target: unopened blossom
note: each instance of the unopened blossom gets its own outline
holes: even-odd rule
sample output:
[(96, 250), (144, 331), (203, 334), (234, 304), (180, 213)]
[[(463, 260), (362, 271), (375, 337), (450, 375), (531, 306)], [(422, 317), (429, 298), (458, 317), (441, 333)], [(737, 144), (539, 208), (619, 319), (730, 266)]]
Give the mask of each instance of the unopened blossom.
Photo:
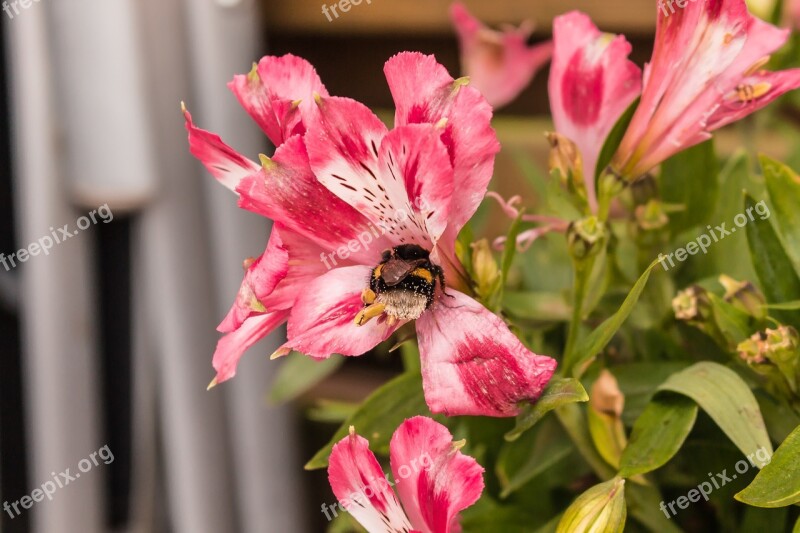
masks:
[(655, 46), (651, 62), (645, 67), (642, 98), (619, 148), (612, 161), (611, 171), (629, 180), (637, 179), (676, 153), (709, 139), (713, 131), (741, 119), (768, 104), (783, 94), (800, 86), (800, 69), (772, 72), (764, 69), (772, 53), (783, 46), (789, 35), (789, 30), (781, 29), (759, 19), (748, 12), (745, 0), (696, 0), (672, 11), (659, 10)]
[(369, 351), (407, 323), (415, 321), (420, 348), (424, 393), (430, 409), (435, 413), (499, 416), (515, 416), (520, 404), (537, 399), (556, 368), (555, 360), (529, 352), (502, 321), (469, 295), (469, 280), (455, 254), (456, 236), (484, 198), (499, 145), (490, 124), (492, 110), (480, 93), (462, 80), (454, 80), (432, 56), (404, 52), (387, 61), (385, 73), (396, 104), (395, 129), (389, 130), (367, 107), (351, 99), (329, 96), (310, 64), (293, 56), (263, 59), (252, 75), (236, 78), (231, 86), (243, 105), (277, 146), (273, 157), (261, 156), (260, 166), (224, 144), (219, 137), (196, 127), (186, 111), (191, 150), (218, 180), (239, 194), (239, 206), (275, 221), (264, 255), (250, 263), (236, 301), (219, 330), (225, 333), (214, 356), (217, 383), (233, 377), (239, 359), (248, 348), (286, 322), (288, 341), (275, 352), (276, 358), (294, 350), (320, 360), (336, 354), (355, 357)]
[(460, 43), (462, 69), (465, 75), (470, 77), (471, 82), (486, 98), (494, 108), (503, 107), (515, 99), (530, 83), (537, 73), (552, 56), (552, 41), (530, 46), (526, 44), (533, 30), (533, 25), (527, 21), (518, 28), (506, 25), (502, 31), (492, 30), (471, 14), (461, 2), (452, 3), (450, 12), (452, 21), (458, 34)]
[(596, 165), (605, 140), (623, 113), (641, 93), (641, 70), (628, 59), (632, 47), (624, 36), (601, 32), (584, 13), (574, 11), (556, 18), (554, 22), (554, 50), (549, 79), (549, 93), (551, 110), (557, 134), (575, 143), (579, 153), (580, 167), (590, 208), (594, 212), (598, 211), (595, 184)]
[(417, 532), (422, 533), (455, 533), (461, 531), (459, 513), (479, 500), (484, 488), (483, 469), (475, 460), (459, 451), (465, 442), (455, 442), (446, 427), (429, 418), (419, 416), (405, 421), (395, 432), (390, 443), (390, 460), (394, 484), (389, 482), (375, 456), (369, 449), (369, 442), (350, 428), (350, 433), (335, 445), (330, 456), (328, 472), (330, 484), (339, 502), (369, 533)]

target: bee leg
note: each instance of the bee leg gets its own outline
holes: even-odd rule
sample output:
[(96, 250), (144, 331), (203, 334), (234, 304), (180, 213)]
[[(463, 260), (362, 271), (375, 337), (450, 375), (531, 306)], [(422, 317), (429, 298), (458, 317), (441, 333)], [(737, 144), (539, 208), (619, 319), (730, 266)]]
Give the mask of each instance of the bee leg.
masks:
[(446, 287), (444, 270), (440, 267), (437, 267), (435, 273), (441, 286), (441, 290), (444, 295), (451, 298), (456, 298), (446, 292)]
[(379, 316), (384, 312), (386, 305), (382, 303), (374, 303), (369, 305), (363, 309), (356, 315), (355, 319), (355, 323), (357, 326), (361, 326), (365, 324), (370, 321), (370, 320)]
[(377, 296), (373, 290), (367, 288), (362, 292), (361, 299), (363, 303), (367, 306), (372, 304), (376, 301)]

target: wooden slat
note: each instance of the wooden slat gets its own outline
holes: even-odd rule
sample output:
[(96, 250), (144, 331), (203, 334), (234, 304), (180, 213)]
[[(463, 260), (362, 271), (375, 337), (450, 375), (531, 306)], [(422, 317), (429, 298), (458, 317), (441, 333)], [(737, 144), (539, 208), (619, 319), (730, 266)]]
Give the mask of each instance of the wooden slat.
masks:
[[(335, 0), (263, 0), (267, 29), (281, 32), (366, 34), (386, 32), (424, 34), (438, 34), (452, 32), (448, 14), (449, 0), (371, 0), (370, 4), (365, 0), (330, 22), (322, 11), (323, 3), (330, 6)], [(516, 23), (525, 19), (535, 21), (541, 31), (547, 31), (554, 17), (572, 9), (584, 11), (604, 30), (642, 33), (653, 31), (657, 9), (654, 0), (571, 0), (564, 2), (557, 0), (490, 0), (466, 0), (465, 4), (475, 15), (491, 24), (510, 22)]]

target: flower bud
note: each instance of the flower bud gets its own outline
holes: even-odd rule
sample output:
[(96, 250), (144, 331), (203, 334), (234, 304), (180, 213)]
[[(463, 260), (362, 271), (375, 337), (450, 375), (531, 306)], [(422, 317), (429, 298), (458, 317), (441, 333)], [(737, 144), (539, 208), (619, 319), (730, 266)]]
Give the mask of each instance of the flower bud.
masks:
[(623, 531), (627, 514), (624, 492), (625, 479), (615, 478), (609, 481), (596, 485), (585, 492), (574, 501), (565, 512), (557, 527), (556, 533), (576, 533), (593, 532), (616, 533)]
[(477, 292), (482, 298), (487, 298), (493, 293), (496, 288), (497, 282), (500, 278), (500, 272), (487, 239), (483, 239), (471, 244), (472, 250), (472, 260), (474, 280), (477, 286)]
[(596, 216), (592, 216), (573, 222), (569, 227), (567, 233), (568, 247), (573, 258), (577, 260), (583, 260), (588, 259), (596, 255), (603, 249), (607, 236), (605, 224), (601, 222)]
[(760, 374), (774, 379), (776, 375), (781, 376), (793, 394), (797, 394), (800, 383), (800, 336), (794, 328), (789, 326), (781, 326), (776, 329), (769, 329), (755, 334), (738, 345), (737, 349), (741, 358), (747, 363), (750, 368)]
[(557, 133), (548, 132), (546, 137), (550, 144), (551, 148), (549, 158), (549, 171), (558, 170), (563, 180), (569, 180), (570, 178), (580, 187), (584, 187), (582, 159), (576, 144), (566, 137)]
[(759, 321), (763, 320), (767, 317), (766, 303), (766, 299), (762, 292), (750, 282), (738, 281), (726, 275), (722, 275), (719, 279), (726, 291), (724, 300), (743, 312)]
[(672, 301), (672, 305), (676, 319), (686, 322), (691, 325), (701, 327), (707, 324), (713, 315), (713, 311), (707, 291), (703, 288), (697, 285), (693, 285), (679, 293)]
[(635, 210), (635, 216), (638, 227), (643, 230), (648, 231), (652, 231), (664, 228), (669, 222), (669, 218), (663, 208), (663, 203), (657, 200), (651, 199), (646, 204), (637, 206)]

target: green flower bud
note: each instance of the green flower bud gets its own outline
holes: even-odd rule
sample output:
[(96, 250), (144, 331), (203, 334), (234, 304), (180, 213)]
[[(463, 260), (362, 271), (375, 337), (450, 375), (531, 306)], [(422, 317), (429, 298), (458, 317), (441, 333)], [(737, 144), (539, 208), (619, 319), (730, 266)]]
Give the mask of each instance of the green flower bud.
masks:
[(673, 310), (677, 319), (699, 327), (706, 325), (713, 315), (713, 311), (711, 303), (706, 290), (698, 285), (694, 285), (678, 293), (672, 301)]
[(763, 320), (767, 317), (766, 303), (766, 299), (762, 292), (751, 283), (743, 281), (738, 281), (726, 275), (722, 275), (719, 279), (726, 291), (724, 300), (743, 312), (759, 321)]
[(567, 232), (568, 247), (573, 258), (580, 261), (592, 258), (602, 251), (607, 237), (606, 226), (596, 216), (591, 216), (572, 223)]
[(609, 481), (596, 485), (585, 492), (574, 501), (565, 512), (557, 527), (556, 533), (582, 533), (586, 532), (621, 533), (624, 529), (627, 513), (624, 495), (624, 489), (625, 479), (615, 478)]

